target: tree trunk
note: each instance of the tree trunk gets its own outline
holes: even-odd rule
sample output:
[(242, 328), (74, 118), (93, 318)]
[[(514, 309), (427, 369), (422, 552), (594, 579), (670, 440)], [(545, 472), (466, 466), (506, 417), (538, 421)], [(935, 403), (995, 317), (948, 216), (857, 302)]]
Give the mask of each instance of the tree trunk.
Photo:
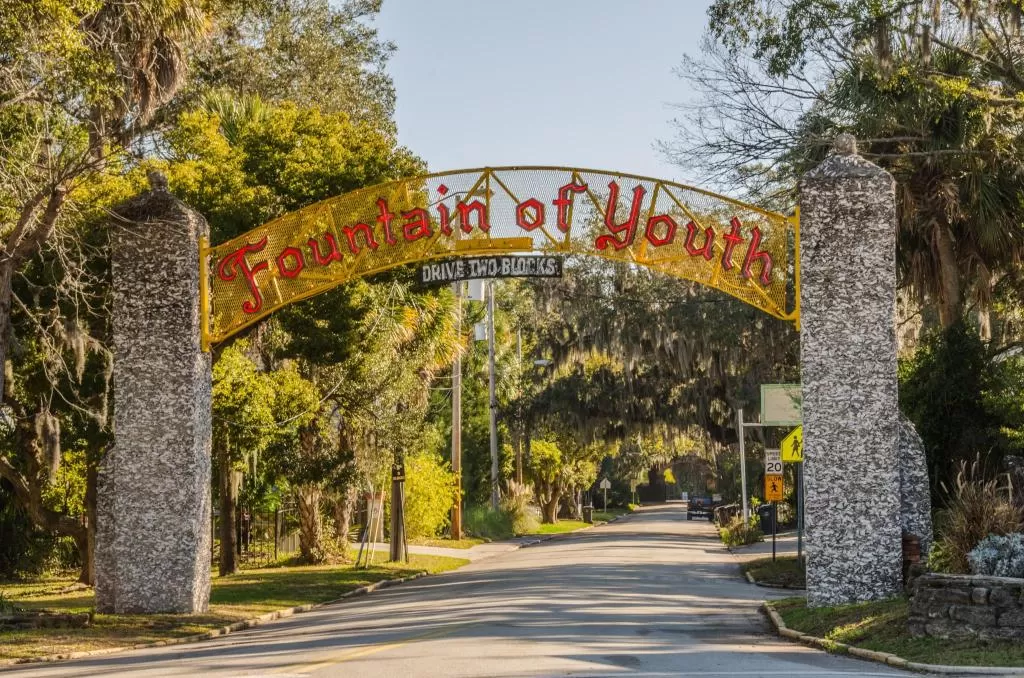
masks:
[(85, 556), (82, 561), (82, 570), (79, 581), (93, 586), (95, 580), (95, 564), (94, 559), (96, 535), (96, 507), (98, 472), (98, 464), (93, 460), (88, 460), (86, 471), (85, 506), (86, 528), (86, 545)]
[(224, 576), (236, 573), (238, 568), (236, 554), (236, 505), (237, 485), (233, 481), (234, 473), (225, 450), (219, 450), (217, 455), (218, 463), (220, 516), (219, 525), (220, 546), (219, 575)]
[(320, 503), (323, 491), (315, 485), (304, 485), (296, 488), (295, 493), (298, 505), (300, 529), (300, 552), (304, 561), (311, 564), (318, 564), (326, 561), (326, 553), (323, 542), (323, 530), (320, 512)]
[(558, 519), (557, 517), (561, 493), (559, 489), (555, 488), (551, 488), (547, 500), (542, 502), (542, 522), (549, 524), (557, 523)]
[(334, 503), (335, 538), (342, 551), (342, 556), (346, 558), (349, 546), (349, 537), (353, 513), (358, 497), (358, 489), (354, 483), (350, 483)]
[(14, 262), (10, 259), (5, 257), (0, 263), (0, 393), (6, 401), (5, 387), (6, 383), (6, 359), (11, 327), (12, 282), (14, 270)]
[(960, 280), (953, 240), (949, 228), (944, 224), (940, 224), (935, 230), (934, 245), (939, 264), (939, 279), (940, 289), (938, 303), (939, 318), (942, 328), (947, 329), (957, 322), (960, 316), (961, 301), (960, 294)]

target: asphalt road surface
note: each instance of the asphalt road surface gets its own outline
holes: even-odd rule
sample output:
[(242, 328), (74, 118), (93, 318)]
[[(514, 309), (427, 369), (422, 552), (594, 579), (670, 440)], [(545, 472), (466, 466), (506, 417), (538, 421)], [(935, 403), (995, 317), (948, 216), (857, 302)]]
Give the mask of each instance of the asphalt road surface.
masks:
[(757, 606), (769, 592), (741, 580), (737, 561), (721, 544), (706, 521), (688, 521), (677, 505), (646, 509), (614, 523), (476, 562), (456, 572), (430, 577), (213, 641), (26, 668), (0, 674), (0, 678), (58, 676), (322, 676), (414, 678), (420, 676), (665, 676), (711, 678), (879, 676), (910, 676), (877, 664), (827, 654), (771, 636)]

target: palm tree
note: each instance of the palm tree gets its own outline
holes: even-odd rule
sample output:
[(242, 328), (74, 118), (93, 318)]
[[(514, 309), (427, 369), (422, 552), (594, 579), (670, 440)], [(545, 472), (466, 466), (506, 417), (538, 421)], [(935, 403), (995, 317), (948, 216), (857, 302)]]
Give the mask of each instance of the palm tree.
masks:
[(1024, 193), (1020, 187), (1024, 174), (1024, 160), (1017, 140), (1020, 111), (995, 105), (964, 90), (987, 77), (977, 62), (953, 50), (940, 49), (932, 53), (929, 72), (939, 72), (943, 80), (930, 77), (916, 63), (903, 63), (899, 69), (882, 68), (874, 56), (865, 57), (845, 70), (832, 86), (831, 116), (834, 125), (854, 130), (857, 137), (870, 140), (861, 153), (890, 171), (897, 180), (898, 250), (903, 283), (921, 297), (935, 302), (942, 327), (949, 327), (961, 317), (966, 302), (971, 301), (986, 310), (991, 300), (994, 279), (1015, 267), (1024, 252)]

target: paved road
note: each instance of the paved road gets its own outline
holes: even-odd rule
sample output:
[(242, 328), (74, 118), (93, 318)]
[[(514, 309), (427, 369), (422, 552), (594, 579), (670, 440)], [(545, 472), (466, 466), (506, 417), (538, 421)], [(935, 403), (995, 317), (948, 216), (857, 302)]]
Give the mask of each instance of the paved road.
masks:
[(419, 676), (668, 676), (710, 678), (881, 676), (907, 675), (875, 664), (833, 656), (771, 637), (756, 608), (766, 592), (741, 580), (735, 558), (721, 546), (707, 521), (687, 521), (678, 507), (666, 506), (642, 511), (618, 522), (474, 563), (458, 571), (428, 578), (207, 643), (149, 650), (0, 673), (0, 678), (58, 676), (324, 676), (413, 678)]

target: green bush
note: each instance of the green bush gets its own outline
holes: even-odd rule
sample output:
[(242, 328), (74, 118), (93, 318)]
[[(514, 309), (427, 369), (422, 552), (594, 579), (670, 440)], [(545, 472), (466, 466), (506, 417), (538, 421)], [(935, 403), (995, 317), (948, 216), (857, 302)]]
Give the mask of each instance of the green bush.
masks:
[(502, 498), (499, 505), (500, 510), (508, 516), (512, 526), (512, 531), (516, 536), (533, 532), (539, 528), (540, 522), (539, 514), (531, 503), (532, 492), (528, 486), (511, 481), (508, 485), (508, 490)]
[(495, 511), (485, 507), (474, 506), (467, 507), (463, 515), (464, 531), (470, 536), (492, 540), (497, 540), (511, 538), (515, 535), (512, 516), (504, 511)]
[(727, 546), (732, 547), (745, 545), (763, 541), (764, 535), (761, 529), (759, 518), (755, 513), (748, 522), (744, 522), (741, 516), (737, 516), (725, 527), (721, 528), (720, 535), (722, 540)]
[(435, 454), (425, 453), (405, 458), (406, 488), (405, 520), (407, 537), (433, 537), (438, 535), (449, 525), (451, 509), (459, 498), (458, 480), (445, 461)]

